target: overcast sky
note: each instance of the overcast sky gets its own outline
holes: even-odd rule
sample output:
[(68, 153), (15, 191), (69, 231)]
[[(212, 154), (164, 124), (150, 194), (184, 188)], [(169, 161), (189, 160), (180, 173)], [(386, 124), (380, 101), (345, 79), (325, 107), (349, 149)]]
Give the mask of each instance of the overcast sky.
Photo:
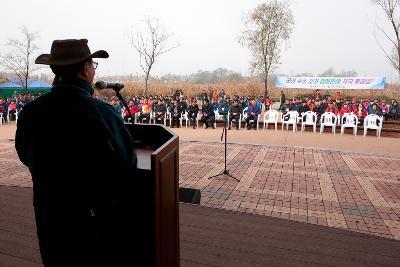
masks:
[[(137, 74), (141, 73), (138, 55), (130, 43), (129, 34), (140, 29), (145, 16), (157, 17), (169, 33), (174, 34), (170, 39), (171, 45), (179, 43), (179, 47), (160, 57), (156, 63), (152, 74), (161, 75), (169, 73), (178, 74), (187, 74), (202, 70), (213, 70), (220, 67), (248, 74), (250, 56), (249, 51), (238, 44), (237, 38), (243, 26), (242, 19), (246, 13), (264, 1), (250, 0), (156, 0), (129, 1), (115, 0), (110, 1), (100, 0), (34, 0), (1, 0), (2, 11), (0, 18), (1, 32), (0, 37), (1, 53), (7, 52), (5, 44), (8, 38), (21, 38), (20, 29), (24, 24), (29, 30), (38, 32), (41, 36), (37, 43), (41, 53), (49, 53), (53, 39), (87, 38), (92, 51), (103, 49), (109, 52), (111, 58), (104, 60), (99, 59), (98, 75)], [(392, 34), (392, 30), (383, 15), (382, 11), (369, 0), (290, 0), (295, 23), (294, 29), (290, 41), (290, 46), (282, 52), (281, 64), (275, 72), (291, 75), (308, 72), (318, 74), (332, 66), (336, 71), (347, 70), (355, 70), (359, 75), (370, 76), (385, 76), (390, 80), (397, 76), (377, 44), (373, 36), (375, 20)]]

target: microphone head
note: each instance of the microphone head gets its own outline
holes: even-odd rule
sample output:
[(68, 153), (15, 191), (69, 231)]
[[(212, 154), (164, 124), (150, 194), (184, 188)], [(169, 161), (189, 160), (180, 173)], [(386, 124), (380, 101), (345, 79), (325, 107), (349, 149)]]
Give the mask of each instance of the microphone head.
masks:
[(116, 90), (120, 90), (124, 88), (124, 84), (120, 83), (116, 83)]
[(95, 88), (100, 90), (103, 89), (107, 88), (107, 83), (102, 81), (97, 81), (95, 84), (94, 88), (95, 86)]

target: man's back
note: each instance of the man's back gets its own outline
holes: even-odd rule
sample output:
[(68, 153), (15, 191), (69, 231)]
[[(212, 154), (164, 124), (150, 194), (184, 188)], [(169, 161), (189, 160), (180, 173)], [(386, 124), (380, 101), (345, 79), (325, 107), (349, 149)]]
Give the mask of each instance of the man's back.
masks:
[[(82, 257), (83, 262), (93, 256), (93, 262), (99, 257), (98, 253), (109, 246), (107, 242), (114, 239), (110, 234), (116, 229), (111, 229), (121, 221), (115, 212), (127, 202), (133, 186), (136, 164), (136, 159), (132, 139), (123, 124), (122, 119), (112, 106), (95, 99), (82, 89), (75, 87), (57, 87), (52, 92), (40, 97), (23, 108), (19, 116), (16, 138), (16, 148), (21, 161), (28, 166), (32, 176), (33, 183), (35, 215), (43, 262), (50, 265), (56, 263), (58, 267), (62, 258), (66, 263)], [(103, 258), (110, 254), (103, 250)], [(126, 229), (121, 225), (121, 229)]]

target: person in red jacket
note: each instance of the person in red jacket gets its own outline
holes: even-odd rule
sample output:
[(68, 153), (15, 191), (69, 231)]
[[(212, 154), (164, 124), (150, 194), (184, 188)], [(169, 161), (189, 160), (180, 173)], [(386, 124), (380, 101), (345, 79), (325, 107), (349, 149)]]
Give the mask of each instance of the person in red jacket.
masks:
[(387, 120), (387, 116), (389, 112), (389, 105), (387, 105), (386, 100), (383, 99), (380, 104), (381, 105), (379, 105), (382, 111), (383, 116), (385, 120)]
[(343, 117), (345, 113), (349, 113), (353, 112), (351, 110), (346, 103), (345, 103), (341, 109), (340, 112), (340, 116)]
[(8, 118), (11, 122), (11, 120), (15, 120), (16, 118), (17, 106), (14, 100), (11, 100), (10, 104), (8, 106), (8, 110), (9, 118)]
[[(130, 100), (128, 104), (129, 110), (133, 118), (134, 116), (135, 118), (135, 114), (139, 111), (139, 109), (137, 105), (136, 106), (133, 100)], [(125, 107), (124, 110), (124, 119), (127, 123), (129, 120), (128, 120), (129, 118), (129, 114), (127, 109)]]
[(308, 100), (307, 103), (307, 105), (310, 111), (314, 111), (315, 107), (315, 103), (311, 100)]
[(332, 103), (330, 103), (325, 111), (326, 112), (331, 112), (335, 114), (337, 116), (339, 113), (339, 111), (337, 107), (334, 107)]
[(362, 103), (364, 107), (365, 108), (366, 108), (370, 105), (370, 101), (367, 99), (365, 99)]
[(271, 110), (270, 109), (272, 102), (270, 98), (268, 97), (267, 96), (264, 102), (265, 106), (265, 111)]
[(363, 104), (361, 103), (359, 103), (358, 106), (353, 105), (353, 113), (358, 117), (359, 123), (360, 124), (362, 124), (364, 120), (364, 119), (367, 115), (367, 114), (366, 110)]
[(335, 101), (339, 99), (343, 99), (343, 97), (340, 92), (341, 91), (337, 91), (335, 95), (333, 96), (333, 100), (335, 100)]
[(320, 91), (318, 88), (315, 92), (314, 96), (315, 100), (320, 100), (322, 98), (321, 95)]

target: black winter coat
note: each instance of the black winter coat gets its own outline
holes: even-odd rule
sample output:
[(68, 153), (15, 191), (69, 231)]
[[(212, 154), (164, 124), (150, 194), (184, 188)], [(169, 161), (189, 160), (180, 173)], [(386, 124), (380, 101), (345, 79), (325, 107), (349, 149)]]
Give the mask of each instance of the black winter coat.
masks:
[[(98, 266), (117, 261), (125, 262), (128, 258), (127, 251), (134, 251), (131, 244), (134, 234), (130, 225), (133, 219), (128, 215), (133, 209), (135, 186), (136, 158), (133, 141), (120, 115), (112, 106), (92, 97), (93, 90), (88, 82), (81, 80), (71, 80), (55, 83), (50, 93), (43, 95), (25, 106), (19, 115), (15, 144), (19, 158), (29, 169), (32, 176), (34, 197), (33, 202), (39, 242), (43, 263), (47, 266)], [(134, 256), (130, 253), (129, 257), (134, 260)]]

